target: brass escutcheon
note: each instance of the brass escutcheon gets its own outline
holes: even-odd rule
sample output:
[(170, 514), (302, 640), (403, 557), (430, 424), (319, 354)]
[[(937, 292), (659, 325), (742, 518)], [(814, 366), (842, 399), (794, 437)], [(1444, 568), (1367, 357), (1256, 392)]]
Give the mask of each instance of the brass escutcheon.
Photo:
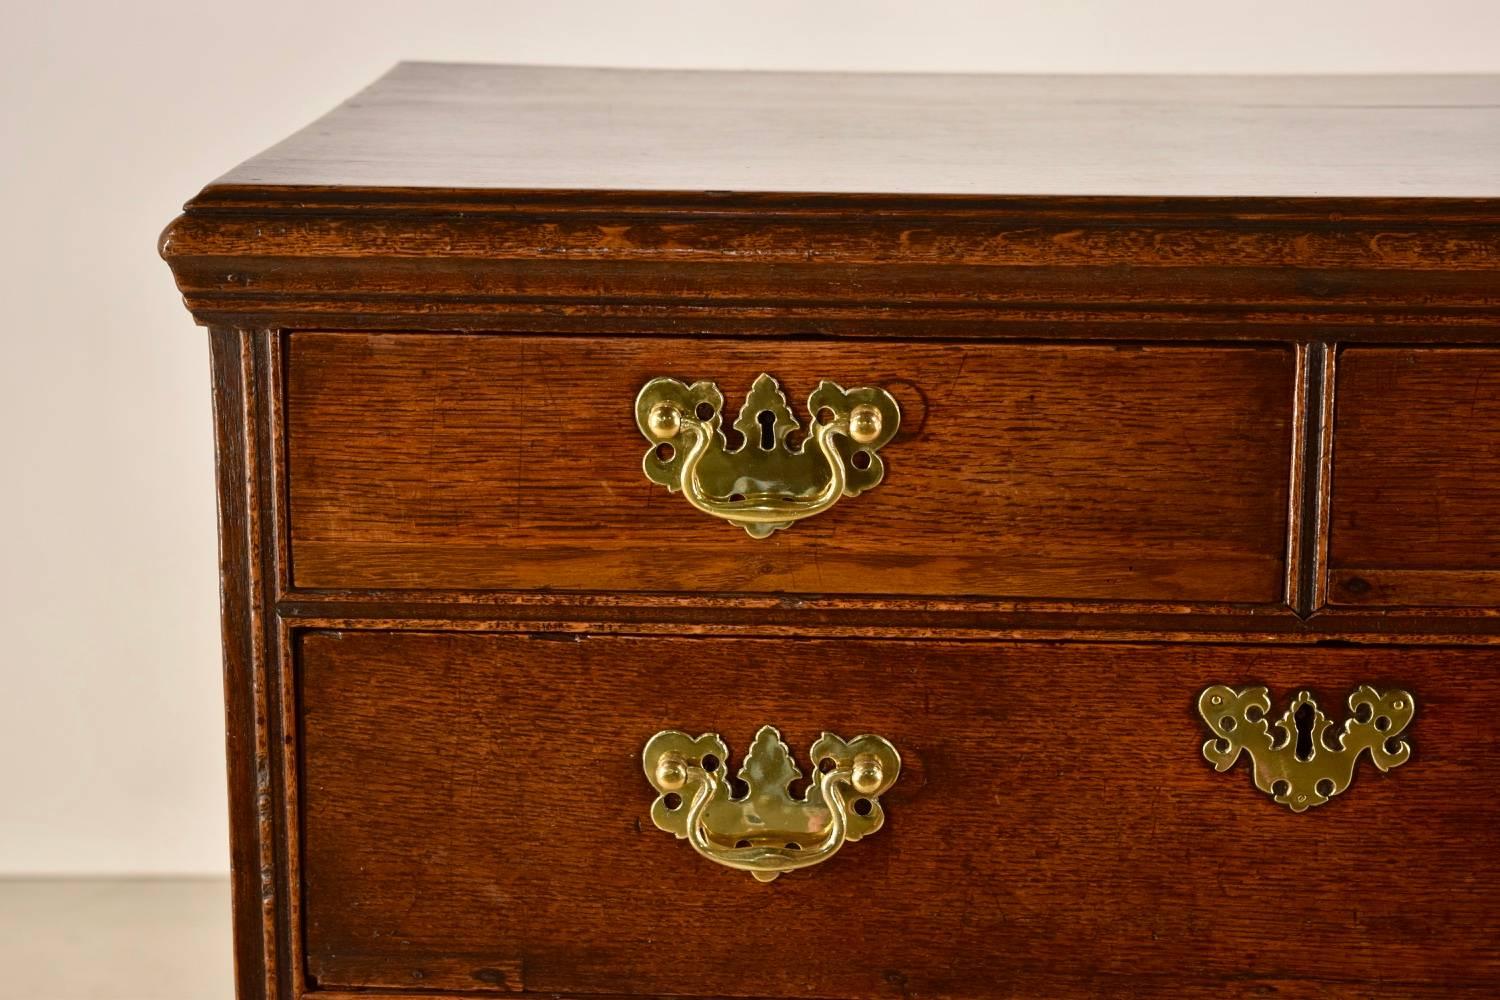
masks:
[[(1230, 768), (1244, 751), (1251, 759), (1255, 786), (1298, 814), (1348, 789), (1358, 758), (1366, 750), (1375, 766), (1383, 773), (1408, 761), (1411, 753), (1410, 743), (1395, 738), (1410, 724), (1416, 709), (1412, 693), (1398, 689), (1383, 693), (1368, 685), (1361, 686), (1347, 698), (1351, 716), (1344, 724), (1335, 746), (1325, 739), (1331, 724), (1308, 691), (1300, 691), (1275, 725), (1283, 735), (1273, 736), (1268, 714), (1273, 706), (1265, 686), (1237, 688), (1216, 684), (1203, 691), (1198, 700), (1198, 712), (1215, 736), (1203, 744), (1202, 752), (1220, 773)], [(1299, 732), (1298, 713), (1307, 708), (1305, 731)]]
[(808, 867), (830, 859), (845, 844), (878, 831), (884, 822), (879, 796), (892, 786), (900, 773), (900, 758), (894, 747), (880, 736), (862, 735), (848, 741), (826, 731), (812, 744), (811, 757), (817, 770), (802, 799), (793, 797), (788, 786), (802, 776), (777, 729), (764, 725), (758, 732), (737, 776), (748, 786), (743, 798), (731, 795), (726, 744), (716, 732), (694, 737), (675, 729), (658, 732), (646, 744), (642, 756), (645, 775), (659, 794), (650, 810), (656, 827), (688, 841), (698, 854), (718, 864), (749, 873), (766, 883), (785, 872)]
[(743, 528), (751, 537), (762, 538), (801, 519), (825, 512), (844, 496), (852, 497), (880, 483), (885, 467), (877, 451), (898, 431), (901, 416), (895, 399), (881, 388), (844, 389), (831, 381), (822, 381), (807, 400), (812, 421), (810, 437), (794, 448), (786, 438), (801, 427), (774, 378), (763, 372), (755, 381), (733, 426), (745, 440), (733, 449), (721, 427), (724, 396), (713, 382), (700, 381), (689, 385), (671, 378), (654, 378), (639, 391), (635, 408), (638, 427), (651, 444), (642, 462), (646, 478), (684, 496), (694, 508)]

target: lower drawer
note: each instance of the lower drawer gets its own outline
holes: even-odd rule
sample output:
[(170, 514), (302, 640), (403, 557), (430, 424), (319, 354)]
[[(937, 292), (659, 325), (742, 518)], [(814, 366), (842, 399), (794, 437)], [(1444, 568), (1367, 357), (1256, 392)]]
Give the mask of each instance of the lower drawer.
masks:
[[(1500, 726), (1500, 656), (1490, 651), (624, 638), (563, 641), (500, 635), (313, 631), (297, 640), (301, 946), (310, 988), (423, 996), (510, 991), (709, 997), (864, 997), (1309, 995), (1378, 996), (1489, 994), (1500, 971)], [(885, 826), (817, 865), (765, 882), (711, 861), (653, 823), (641, 748), (660, 729), (723, 733), (734, 773), (762, 725), (776, 725), (804, 775), (813, 770), (807, 750), (821, 732), (880, 734), (901, 753), (900, 777), (878, 798)], [(1198, 694), (1213, 684), (1267, 685), (1280, 712), (1293, 692), (1308, 686), (1337, 726), (1349, 714), (1343, 699), (1360, 684), (1410, 689), (1419, 707), (1406, 732), (1412, 759), (1382, 774), (1364, 755), (1346, 792), (1298, 814), (1254, 787), (1245, 758), (1224, 774), (1205, 761)], [(761, 763), (762, 782), (788, 778)]]

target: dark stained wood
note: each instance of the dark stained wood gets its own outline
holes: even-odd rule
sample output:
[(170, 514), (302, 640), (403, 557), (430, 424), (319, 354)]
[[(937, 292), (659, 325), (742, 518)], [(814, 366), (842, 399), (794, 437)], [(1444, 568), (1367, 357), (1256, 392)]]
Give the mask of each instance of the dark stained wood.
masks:
[(660, 71), (405, 63), (313, 125), (225, 175), (213, 188), (326, 185), (358, 188), (1037, 195), (1500, 198), (1500, 76), (1076, 76)]
[[(1091, 1000), (1138, 1000), (1155, 997), (1177, 1000), (1220, 1000), (1227, 995), (1234, 996), (1221, 981), (1185, 983), (1175, 975), (1158, 976), (1138, 975), (1111, 981), (1087, 980), (1061, 973), (1038, 973), (1028, 979), (1032, 997), (1087, 997)], [(1453, 997), (1486, 998), (1492, 995), (1488, 987), (1433, 986), (1412, 984), (1381, 984), (1376, 994), (1365, 984), (1261, 979), (1246, 987), (1246, 995), (1313, 1000), (1368, 1000), (1374, 995), (1384, 1000), (1446, 1000)], [(368, 1000), (372, 996), (382, 997), (391, 995), (366, 991), (320, 990), (316, 994), (318, 1000)], [(549, 993), (549, 1000), (624, 1000), (626, 995), (611, 993), (566, 994)], [(398, 996), (423, 1000), (458, 1000), (485, 995), (472, 992), (434, 994), (401, 992)], [(738, 996), (731, 998), (691, 998), (695, 1000), (746, 1000)]]
[(260, 326), (614, 333), (691, 332), (993, 337), (1022, 336), (1308, 336), (1316, 326), (1361, 339), (1490, 338), (1497, 323), (1500, 244), (1500, 77), (1149, 78), (655, 72), (405, 64), (331, 115), (207, 187), (163, 236), (161, 248), (199, 321)]
[[(1221, 982), (1182, 982), (1181, 976), (1140, 976), (1104, 982), (1057, 973), (1039, 973), (1028, 980), (1033, 997), (1086, 997), (1090, 1000), (1141, 1000), (1156, 996), (1164, 1000), (1222, 1000), (1227, 996), (1316, 997), (1320, 1000), (1409, 1000), (1490, 999), (1495, 993), (1488, 987), (1443, 987), (1409, 984), (1382, 984), (1374, 994), (1369, 985), (1356, 982), (1319, 982), (1313, 984), (1295, 979), (1260, 979), (1237, 994)], [(317, 1000), (410, 1000), (414, 995), (426, 1000), (470, 1000), (479, 995), (466, 990), (461, 993), (413, 993), (407, 990), (319, 990)], [(546, 1000), (625, 1000), (628, 994), (608, 993), (565, 994), (549, 993)], [(746, 1000), (737, 997), (694, 997), (690, 1000)]]
[(259, 476), (262, 470), (256, 438), (262, 422), (254, 360), (254, 338), (246, 332), (215, 329), (210, 335), (218, 497), (220, 580), (230, 824), (230, 862), (233, 906), (236, 996), (241, 1000), (267, 1000), (277, 995), (276, 927), (273, 830), (270, 820), (269, 780), (272, 770), (269, 755), (265, 693), (267, 666), (260, 636), (266, 624), (262, 601), (262, 550)]
[(1500, 645), (1500, 617), (1470, 608), (1328, 608), (1303, 618), (1291, 610), (1248, 605), (1209, 611), (1198, 605), (1177, 606), (1030, 601), (999, 602), (747, 595), (660, 595), (521, 592), (428, 596), (429, 601), (400, 600), (376, 591), (357, 595), (305, 593), (278, 603), (278, 615), (296, 626), (547, 633), (653, 634), (776, 637), (846, 637), (967, 640), (976, 639), (1032, 641), (1195, 642), (1223, 641), (1316, 644), (1344, 641), (1388, 645), (1423, 644)]
[(196, 201), (162, 236), (161, 249), (199, 321), (299, 327), (618, 333), (824, 334), (845, 336), (972, 337), (1308, 338), (1332, 330), (1349, 339), (1493, 339), (1499, 313), (1500, 208), (1432, 206), (1422, 202), (1338, 203), (1052, 200), (949, 203), (940, 199), (846, 199), (830, 203), (751, 195), (724, 204), (600, 198), (507, 197), (498, 202), (440, 192), (403, 194), (390, 204), (330, 204), (313, 192), (281, 192), (286, 203)]
[(1325, 385), (1327, 344), (1312, 343), (1297, 346), (1297, 368), (1298, 390), (1294, 400), (1292, 438), (1294, 450), (1291, 479), (1287, 536), (1287, 602), (1301, 618), (1307, 616), (1317, 605), (1318, 558), (1317, 547), (1322, 528), (1317, 516), (1317, 504), (1321, 487), (1319, 439), (1323, 397), (1330, 389)]
[[(195, 319), (212, 326), (237, 977), (240, 1000), (475, 997), (519, 990), (561, 997), (1368, 997), (1493, 996), (1500, 957), (1495, 643), (1500, 643), (1500, 401), (1500, 78), (1161, 79), (654, 73), (412, 65), (196, 196), (159, 244)], [(734, 406), (761, 369), (781, 378), (798, 408), (818, 378), (885, 385), (906, 411), (884, 485), (768, 541), (753, 541), (645, 481), (630, 401), (654, 374), (719, 380)], [(778, 723), (800, 753), (820, 729), (884, 732), (907, 756), (886, 829), (820, 869), (766, 886), (703, 862), (648, 823), (639, 744), (661, 725), (723, 730), (737, 753), (761, 723)], [(1202, 761), (1193, 695), (1211, 680), (1314, 688), (1335, 717), (1355, 683), (1405, 684), (1420, 698), (1413, 762), (1387, 776), (1364, 765), (1353, 791), (1299, 817)]]
[[(1500, 797), (1493, 768), (1500, 737), (1490, 720), (1500, 687), (1492, 652), (1476, 651), (1275, 650), (1227, 646), (1163, 647), (595, 638), (559, 643), (517, 637), (336, 632), (304, 636), (299, 659), (307, 963), (320, 987), (694, 995), (908, 997), (1039, 996), (1158, 995), (1164, 978), (1219, 983), (1227, 996), (1282, 988), (1297, 996), (1401, 996), (1409, 986), (1491, 987), (1500, 967)], [(801, 756), (819, 731), (882, 733), (903, 753), (903, 777), (885, 798), (888, 826), (820, 867), (766, 884), (712, 865), (651, 825), (637, 751), (658, 728), (721, 731), (738, 759), (755, 728), (773, 722)], [(1244, 764), (1220, 776), (1202, 759), (1195, 696), (1209, 682), (1266, 682), (1280, 700), (1310, 685), (1334, 719), (1344, 718), (1343, 698), (1358, 682), (1411, 686), (1419, 700), (1412, 762), (1386, 775), (1363, 763), (1348, 794), (1299, 816), (1254, 790)]]
[[(601, 340), (298, 333), (289, 339), (288, 410), (293, 581), (301, 588), (511, 589), (1003, 596), (1278, 604), (1284, 598), (1295, 357), (1284, 348), (1111, 345), (828, 344), (679, 340)], [(806, 423), (805, 397), (823, 379), (887, 387), (903, 408), (902, 433), (881, 451), (889, 470), (884, 484), (769, 539), (754, 540), (646, 480), (639, 465), (648, 445), (634, 424), (634, 396), (655, 375), (715, 379), (726, 394), (730, 422), (759, 372), (777, 375)]]
[(1343, 605), (1459, 605), (1500, 606), (1500, 351), (1481, 349), (1360, 349), (1347, 349), (1340, 358), (1331, 501), (1330, 601)]

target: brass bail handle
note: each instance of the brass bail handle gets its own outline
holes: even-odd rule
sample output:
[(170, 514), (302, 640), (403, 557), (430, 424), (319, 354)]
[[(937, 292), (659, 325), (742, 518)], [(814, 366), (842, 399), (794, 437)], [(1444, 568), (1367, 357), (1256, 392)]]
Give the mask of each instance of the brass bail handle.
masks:
[(820, 770), (802, 798), (793, 797), (787, 786), (802, 776), (775, 727), (764, 726), (758, 732), (739, 773), (748, 790), (742, 798), (734, 798), (727, 778), (727, 746), (716, 732), (695, 737), (676, 730), (660, 731), (648, 741), (643, 752), (643, 769), (658, 795), (650, 810), (654, 824), (660, 829), (688, 842), (699, 855), (717, 864), (749, 873), (765, 883), (784, 873), (820, 864), (835, 855), (845, 844), (876, 832), (884, 824), (879, 798), (899, 776), (900, 758), (892, 744), (878, 736), (863, 735), (847, 741), (826, 731), (812, 744), (811, 757)]
[(801, 428), (776, 380), (763, 372), (755, 381), (733, 426), (744, 440), (732, 448), (722, 426), (723, 395), (713, 382), (700, 381), (689, 385), (671, 378), (654, 378), (641, 389), (636, 401), (637, 425), (651, 444), (642, 465), (649, 480), (683, 495), (693, 508), (743, 528), (753, 537), (763, 538), (800, 520), (826, 511), (844, 496), (853, 497), (881, 482), (885, 467), (877, 451), (899, 430), (900, 410), (894, 398), (881, 388), (866, 387), (846, 390), (834, 382), (823, 380), (807, 400), (812, 421), (809, 438), (794, 447), (787, 436)]

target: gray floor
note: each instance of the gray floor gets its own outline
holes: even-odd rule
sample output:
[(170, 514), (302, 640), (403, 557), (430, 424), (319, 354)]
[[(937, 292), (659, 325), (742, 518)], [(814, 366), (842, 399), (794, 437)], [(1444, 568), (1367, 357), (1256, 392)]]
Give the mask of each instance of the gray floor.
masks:
[(233, 1000), (228, 881), (183, 879), (0, 880), (0, 1000)]

